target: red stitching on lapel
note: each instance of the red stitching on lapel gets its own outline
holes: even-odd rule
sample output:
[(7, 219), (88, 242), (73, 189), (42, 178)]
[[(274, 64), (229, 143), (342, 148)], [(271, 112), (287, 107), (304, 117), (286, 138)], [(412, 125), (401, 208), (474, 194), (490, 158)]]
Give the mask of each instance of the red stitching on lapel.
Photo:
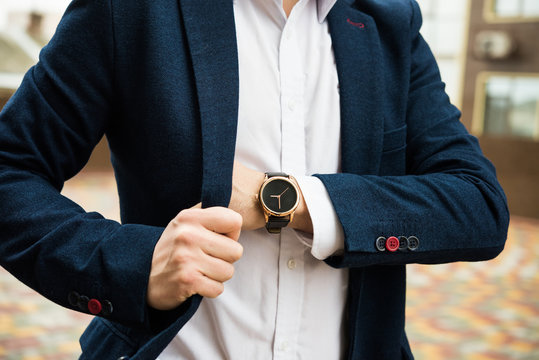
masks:
[(348, 17), (347, 22), (353, 26), (357, 27), (361, 29), (365, 28), (365, 25), (363, 23), (359, 23), (351, 21)]

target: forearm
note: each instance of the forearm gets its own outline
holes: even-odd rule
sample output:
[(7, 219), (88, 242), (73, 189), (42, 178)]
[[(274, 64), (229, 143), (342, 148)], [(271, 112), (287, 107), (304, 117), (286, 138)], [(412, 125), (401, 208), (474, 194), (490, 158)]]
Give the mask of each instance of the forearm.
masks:
[(112, 313), (99, 315), (126, 324), (132, 324), (142, 327), (146, 321), (145, 294), (153, 248), (161, 232), (161, 228), (139, 225), (121, 225), (113, 221), (105, 219), (97, 213), (87, 213), (77, 205), (63, 196), (42, 178), (21, 170), (0, 166), (0, 229), (0, 257), (1, 265), (22, 281), (54, 302), (77, 311), (90, 312), (69, 302), (69, 294), (73, 292), (104, 302), (109, 301), (114, 309)]
[[(329, 192), (344, 229), (346, 250), (343, 256), (335, 257), (329, 260), (332, 265), (340, 267), (358, 267), (376, 264), (433, 263), (487, 260), (497, 255), (503, 248), (506, 237), (509, 217), (503, 193), (493, 178), (487, 179), (466, 172), (459, 174), (445, 173), (386, 177), (382, 176), (366, 176), (347, 174), (319, 175)], [(413, 251), (408, 250), (391, 252), (377, 250), (376, 239), (380, 237), (416, 236), (419, 240), (419, 247)]]

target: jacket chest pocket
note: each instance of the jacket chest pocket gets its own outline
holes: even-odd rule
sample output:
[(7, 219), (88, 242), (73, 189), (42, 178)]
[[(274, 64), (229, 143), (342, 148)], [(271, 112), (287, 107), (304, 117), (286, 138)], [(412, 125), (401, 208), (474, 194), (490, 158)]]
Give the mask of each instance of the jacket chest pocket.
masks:
[(386, 176), (391, 176), (404, 175), (406, 170), (406, 151), (407, 143), (406, 145), (407, 126), (405, 125), (399, 128), (390, 130), (384, 133), (383, 140), (383, 148), (380, 165), (379, 174)]

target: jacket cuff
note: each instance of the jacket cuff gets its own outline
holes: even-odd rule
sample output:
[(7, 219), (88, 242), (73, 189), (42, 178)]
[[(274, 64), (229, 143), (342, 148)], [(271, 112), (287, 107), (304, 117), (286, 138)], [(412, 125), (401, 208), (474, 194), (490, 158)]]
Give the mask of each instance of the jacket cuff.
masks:
[(128, 224), (120, 226), (109, 238), (104, 240), (100, 249), (102, 261), (107, 264), (105, 268), (108, 274), (101, 274), (108, 277), (109, 281), (100, 288), (98, 301), (107, 302), (110, 307), (109, 312), (96, 314), (110, 320), (140, 328), (151, 328), (152, 319), (146, 301), (147, 290), (153, 252), (156, 244), (164, 230), (163, 228), (144, 225)]

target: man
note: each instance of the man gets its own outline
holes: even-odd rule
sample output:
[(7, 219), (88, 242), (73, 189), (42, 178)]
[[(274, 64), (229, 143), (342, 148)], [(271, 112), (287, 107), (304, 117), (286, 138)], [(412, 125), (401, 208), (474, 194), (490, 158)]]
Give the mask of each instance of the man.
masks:
[[(433, 57), (418, 31), (422, 20), (414, 0), (294, 1), (254, 0), (177, 1), (75, 0), (70, 6), (55, 36), (0, 117), (0, 264), (46, 297), (64, 306), (97, 315), (81, 338), (82, 359), (260, 358), (413, 359), (404, 331), (405, 273), (406, 263), (434, 263), (491, 259), (503, 249), (508, 223), (506, 201), (491, 164), (483, 157), (475, 139), (459, 124), (459, 112), (449, 103)], [(64, 181), (78, 172), (103, 134), (108, 136), (121, 201), (122, 225), (87, 212), (58, 194)]]

